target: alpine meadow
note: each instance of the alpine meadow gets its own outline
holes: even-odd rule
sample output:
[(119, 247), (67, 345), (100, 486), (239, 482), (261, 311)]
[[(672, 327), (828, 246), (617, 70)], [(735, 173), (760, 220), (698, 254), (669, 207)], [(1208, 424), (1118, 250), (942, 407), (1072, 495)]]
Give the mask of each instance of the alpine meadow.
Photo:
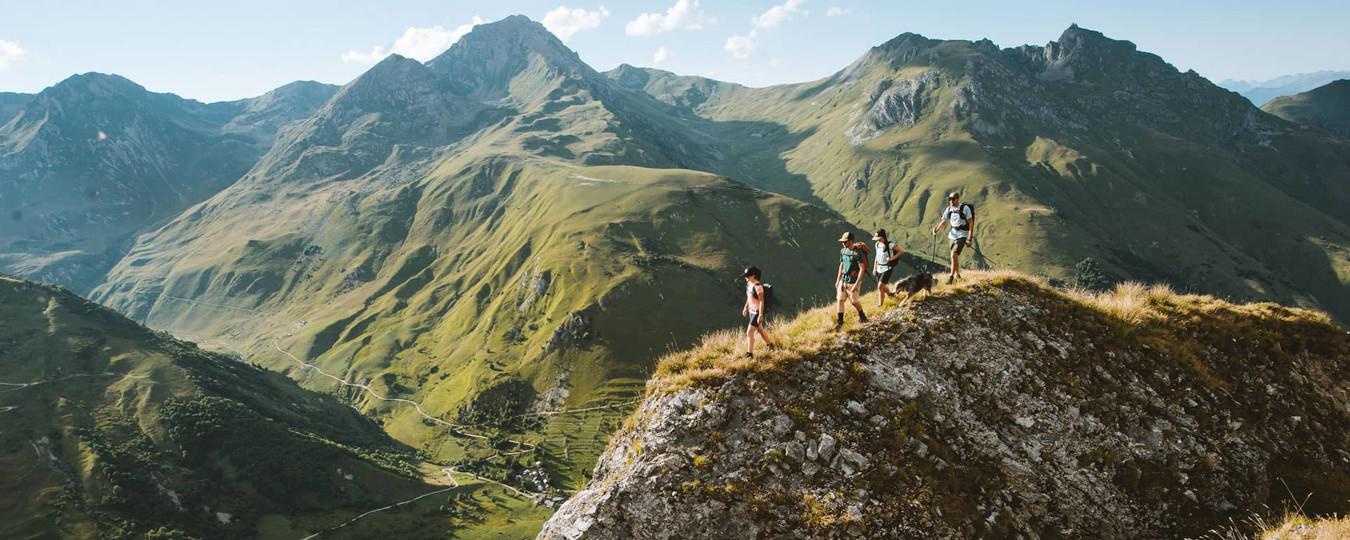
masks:
[[(602, 72), (583, 62), (551, 12), (541, 23), (519, 14), (476, 25), (424, 62), (393, 50), (344, 85), (294, 81), (255, 98), (207, 103), (154, 91), (116, 74), (80, 73), (33, 94), (0, 92), (0, 538), (10, 538), (1241, 538), (1347, 538), (1350, 507), (1350, 103), (1350, 80), (1256, 103), (1130, 43), (1074, 24), (1046, 44), (1017, 46), (901, 33), (820, 80), (756, 87), (624, 63)], [(839, 235), (851, 231), (872, 258), (878, 228), (903, 250), (887, 275), (914, 277), (890, 302), (876, 296), (875, 258), (862, 267), (863, 318), (831, 329), (850, 282)], [(949, 193), (973, 209), (962, 229), (933, 229), (959, 211)], [(768, 344), (745, 345), (766, 308)], [(679, 0), (662, 18), (715, 7)]]

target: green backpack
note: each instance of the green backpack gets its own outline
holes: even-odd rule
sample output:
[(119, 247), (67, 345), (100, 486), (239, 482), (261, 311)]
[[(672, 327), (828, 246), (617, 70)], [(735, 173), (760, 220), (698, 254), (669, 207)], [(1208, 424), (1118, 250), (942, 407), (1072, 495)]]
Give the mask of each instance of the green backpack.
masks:
[(862, 248), (841, 248), (841, 261), (845, 275), (851, 275), (859, 273), (865, 266), (868, 258), (866, 247)]

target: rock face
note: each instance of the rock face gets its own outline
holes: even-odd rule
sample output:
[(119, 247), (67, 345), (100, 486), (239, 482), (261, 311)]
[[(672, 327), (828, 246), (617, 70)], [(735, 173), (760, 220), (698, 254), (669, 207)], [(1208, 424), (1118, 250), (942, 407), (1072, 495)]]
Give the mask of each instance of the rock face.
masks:
[(938, 77), (934, 71), (926, 71), (920, 75), (894, 83), (890, 80), (883, 80), (869, 98), (871, 105), (858, 123), (853, 126), (846, 132), (852, 144), (857, 145), (876, 137), (884, 130), (892, 126), (913, 127), (920, 119), (925, 102), (925, 92), (929, 91)]
[(1013, 538), (1141, 538), (1193, 536), (1266, 505), (1276, 508), (1287, 488), (1319, 509), (1344, 512), (1350, 477), (1350, 411), (1347, 407), (1350, 337), (1330, 323), (1306, 320), (1278, 307), (1237, 307), (1215, 302), (1204, 308), (1162, 300), (1164, 316), (1131, 326), (1037, 285), (1017, 280), (920, 302), (912, 312), (893, 310), (871, 325), (796, 361), (681, 386), (657, 379), (626, 429), (613, 438), (588, 487), (571, 498), (546, 525), (539, 538)]

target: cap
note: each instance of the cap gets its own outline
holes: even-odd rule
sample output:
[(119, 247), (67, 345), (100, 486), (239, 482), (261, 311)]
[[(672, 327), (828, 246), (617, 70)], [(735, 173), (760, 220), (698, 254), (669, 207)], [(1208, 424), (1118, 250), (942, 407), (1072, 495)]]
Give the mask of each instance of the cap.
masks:
[(745, 268), (743, 272), (741, 277), (747, 277), (751, 276), (758, 277), (761, 275), (761, 270), (754, 266), (750, 266)]
[(852, 232), (845, 232), (839, 239), (840, 242), (850, 242), (854, 240), (854, 236)]
[(886, 230), (884, 229), (877, 229), (874, 234), (872, 238), (874, 240), (879, 241), (883, 239), (888, 237)]
[(954, 199), (958, 199), (959, 197), (959, 193), (955, 192), (951, 192), (948, 196), (948, 200)]

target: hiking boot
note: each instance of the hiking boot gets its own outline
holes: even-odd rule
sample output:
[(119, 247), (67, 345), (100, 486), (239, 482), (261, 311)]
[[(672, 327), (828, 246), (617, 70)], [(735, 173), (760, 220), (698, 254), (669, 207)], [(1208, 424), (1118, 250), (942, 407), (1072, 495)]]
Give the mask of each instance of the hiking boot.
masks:
[(744, 358), (748, 359), (752, 359), (753, 358), (753, 354), (749, 352), (748, 352), (744, 354)]
[(954, 276), (949, 275), (946, 281), (946, 284), (950, 285), (954, 282), (955, 278)]
[(860, 313), (860, 323), (865, 324), (869, 322), (869, 319), (864, 315)]

